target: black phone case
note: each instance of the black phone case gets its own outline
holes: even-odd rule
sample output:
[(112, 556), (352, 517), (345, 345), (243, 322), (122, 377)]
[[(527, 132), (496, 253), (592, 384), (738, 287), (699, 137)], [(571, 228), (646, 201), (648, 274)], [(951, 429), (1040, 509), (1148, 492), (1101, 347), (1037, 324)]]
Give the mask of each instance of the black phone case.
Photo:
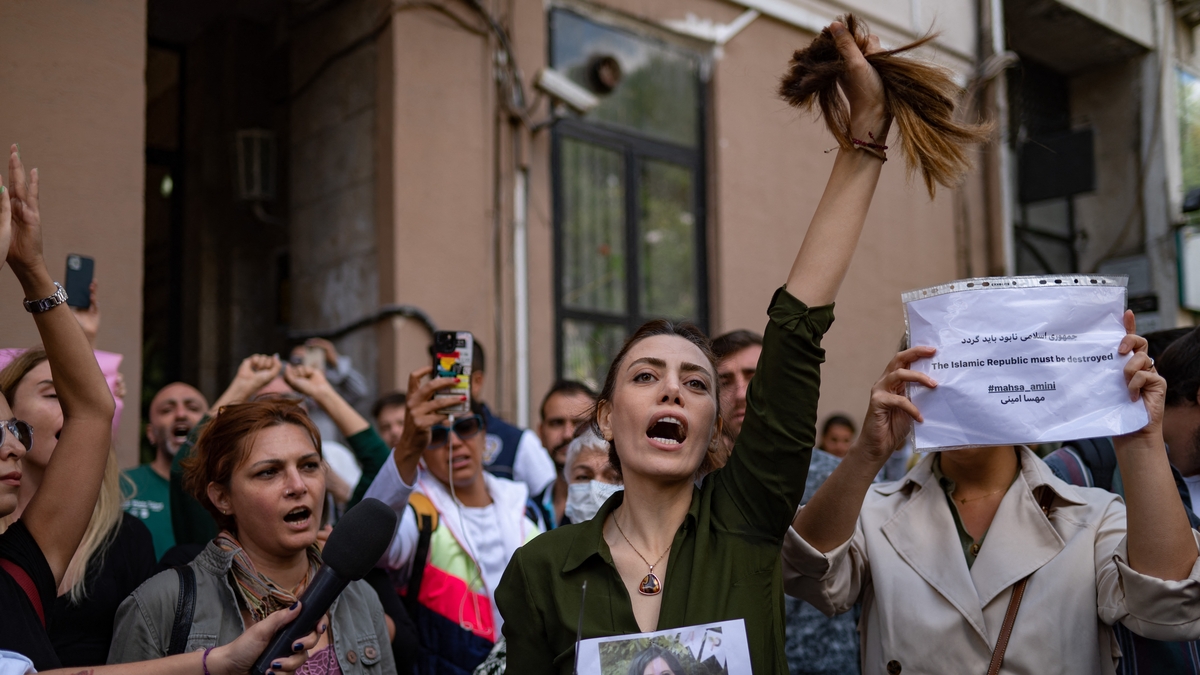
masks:
[(65, 289), (68, 296), (67, 302), (68, 306), (85, 309), (91, 305), (90, 288), (93, 278), (94, 270), (94, 258), (75, 254), (70, 254), (67, 258), (67, 264), (65, 280)]

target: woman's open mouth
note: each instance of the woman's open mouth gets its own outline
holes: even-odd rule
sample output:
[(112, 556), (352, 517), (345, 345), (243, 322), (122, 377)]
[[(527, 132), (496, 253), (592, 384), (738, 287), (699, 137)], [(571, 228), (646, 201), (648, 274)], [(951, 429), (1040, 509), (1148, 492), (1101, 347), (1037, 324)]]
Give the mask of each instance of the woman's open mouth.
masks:
[(470, 454), (460, 454), (462, 455), (452, 456), (451, 461), (451, 466), (453, 471), (458, 471), (469, 468), (471, 463), (471, 459)]
[(290, 525), (293, 529), (301, 530), (307, 528), (310, 522), (312, 511), (307, 507), (298, 507), (288, 512), (284, 517), (284, 521)]
[(684, 417), (671, 414), (665, 414), (652, 421), (646, 433), (651, 443), (664, 449), (673, 449), (681, 444), (687, 438), (687, 422)]

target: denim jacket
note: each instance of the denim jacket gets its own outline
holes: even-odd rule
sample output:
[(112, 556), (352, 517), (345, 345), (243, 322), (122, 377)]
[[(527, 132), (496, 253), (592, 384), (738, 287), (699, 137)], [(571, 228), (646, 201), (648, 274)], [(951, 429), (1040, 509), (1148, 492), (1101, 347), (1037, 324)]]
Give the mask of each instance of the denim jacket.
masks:
[[(330, 609), (333, 646), (344, 675), (397, 675), (380, 601), (365, 581), (354, 581), (346, 588)], [(128, 663), (163, 657), (167, 655), (179, 592), (178, 574), (171, 569), (149, 579), (123, 601), (117, 611), (108, 664)], [(186, 647), (187, 652), (228, 644), (242, 634), (245, 628), (229, 575), (233, 554), (210, 543), (191, 564), (196, 576), (196, 596), (195, 609)]]

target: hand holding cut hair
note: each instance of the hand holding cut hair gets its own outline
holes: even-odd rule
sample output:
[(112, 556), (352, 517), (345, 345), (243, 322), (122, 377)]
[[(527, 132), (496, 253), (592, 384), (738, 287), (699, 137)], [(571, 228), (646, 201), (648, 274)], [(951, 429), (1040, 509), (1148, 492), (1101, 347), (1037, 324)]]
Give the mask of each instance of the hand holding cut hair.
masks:
[(917, 383), (930, 388), (937, 386), (935, 381), (926, 374), (910, 370), (910, 365), (918, 359), (931, 357), (936, 351), (931, 347), (913, 347), (897, 354), (888, 365), (879, 381), (872, 387), (869, 408), (856, 447), (869, 458), (878, 462), (886, 461), (896, 449), (902, 446), (911, 429), (913, 420), (923, 421), (920, 411), (905, 394), (906, 383)]
[(863, 140), (873, 137), (877, 143), (884, 145), (890, 120), (886, 107), (886, 96), (880, 75), (865, 56), (882, 51), (878, 37), (873, 34), (866, 35), (866, 49), (860, 47), (854, 36), (843, 23), (834, 21), (829, 27), (835, 41), (837, 49), (845, 63), (845, 69), (838, 82), (850, 106), (850, 126), (853, 137)]

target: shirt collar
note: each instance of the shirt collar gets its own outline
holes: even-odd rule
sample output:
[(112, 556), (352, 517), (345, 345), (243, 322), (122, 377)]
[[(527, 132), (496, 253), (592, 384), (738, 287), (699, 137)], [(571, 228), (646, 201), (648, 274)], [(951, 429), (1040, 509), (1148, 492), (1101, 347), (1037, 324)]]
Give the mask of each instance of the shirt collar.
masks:
[[(1057, 496), (1067, 502), (1077, 505), (1085, 504), (1087, 502), (1073, 486), (1056, 477), (1048, 466), (1028, 446), (1020, 445), (1016, 447), (1019, 453), (1020, 471), (1032, 491), (1044, 485), (1054, 491)], [(878, 493), (888, 495), (912, 487), (923, 487), (933, 481), (932, 485), (937, 485), (945, 491), (947, 482), (952, 486), (952, 482), (944, 479), (938, 459), (939, 453), (930, 452), (904, 478), (872, 488)]]
[[(624, 489), (614, 493), (600, 508), (592, 519), (575, 525), (579, 530), (566, 557), (562, 572), (568, 573), (580, 567), (593, 556), (598, 556), (609, 565), (613, 564), (610, 551), (603, 535), (604, 524), (609, 514), (623, 503)], [(681, 528), (686, 532), (695, 527), (700, 513), (701, 489), (693, 488), (690, 507)]]

